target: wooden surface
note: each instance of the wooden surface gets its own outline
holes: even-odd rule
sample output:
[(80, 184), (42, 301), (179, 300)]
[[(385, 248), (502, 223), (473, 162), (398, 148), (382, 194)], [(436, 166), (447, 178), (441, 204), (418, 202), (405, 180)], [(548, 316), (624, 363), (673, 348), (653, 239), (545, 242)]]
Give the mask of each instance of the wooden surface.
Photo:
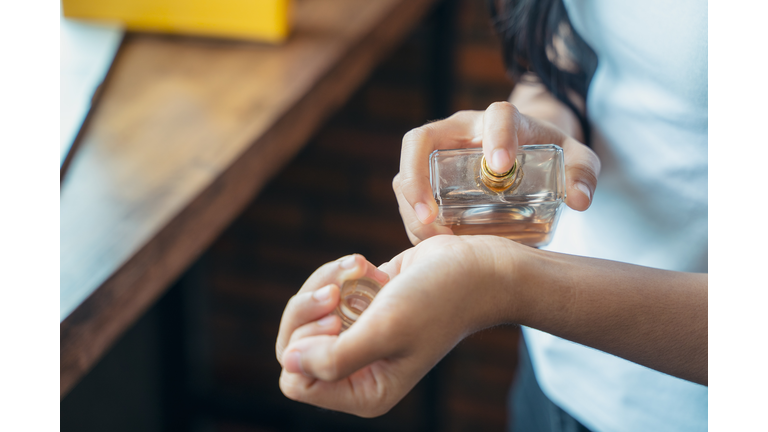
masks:
[(66, 394), (114, 342), (166, 289), (298, 150), (324, 119), (339, 107), (376, 64), (425, 14), (433, 0), (296, 0), (294, 35), (282, 47), (166, 36), (128, 35), (113, 67), (113, 71), (61, 189), (60, 284), (61, 398)]

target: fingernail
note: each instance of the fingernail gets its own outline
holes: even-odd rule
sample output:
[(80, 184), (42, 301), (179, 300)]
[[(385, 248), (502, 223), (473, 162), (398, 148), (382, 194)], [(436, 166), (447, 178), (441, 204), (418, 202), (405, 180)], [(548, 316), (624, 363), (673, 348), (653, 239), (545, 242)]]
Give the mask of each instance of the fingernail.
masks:
[(579, 182), (575, 184), (575, 188), (579, 190), (585, 194), (587, 198), (591, 201), (591, 192), (587, 185), (583, 183)]
[(295, 350), (285, 354), (284, 362), (285, 368), (288, 372), (295, 373), (300, 373), (306, 376), (308, 376), (304, 371), (301, 365), (301, 354), (299, 350)]
[(356, 263), (355, 257), (356, 256), (352, 255), (343, 259), (340, 264), (340, 267), (344, 269), (350, 269), (355, 267)]
[(328, 326), (334, 323), (336, 319), (336, 315), (329, 315), (317, 321), (317, 325), (324, 327)]
[(374, 271), (374, 276), (377, 280), (381, 282), (386, 283), (390, 280), (389, 274), (377, 268), (375, 272)]
[(420, 221), (425, 224), (431, 214), (431, 210), (426, 204), (419, 202), (414, 207), (417, 216)]
[(313, 292), (312, 296), (316, 301), (320, 302), (324, 302), (330, 298), (331, 292), (331, 285), (329, 285), (324, 287)]
[(508, 150), (498, 149), (492, 153), (491, 167), (495, 173), (500, 174), (504, 173), (512, 167), (508, 167), (511, 159)]

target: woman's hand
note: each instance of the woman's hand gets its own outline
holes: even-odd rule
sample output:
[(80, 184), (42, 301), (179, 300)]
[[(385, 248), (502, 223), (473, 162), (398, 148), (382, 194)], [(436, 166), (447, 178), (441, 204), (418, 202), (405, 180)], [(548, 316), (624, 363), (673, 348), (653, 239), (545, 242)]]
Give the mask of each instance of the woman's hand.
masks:
[(276, 355), (279, 362), (284, 366), (283, 359), (286, 346), (293, 340), (313, 335), (326, 334), (338, 334), (341, 328), (341, 321), (338, 316), (330, 315), (338, 304), (340, 299), (340, 289), (344, 281), (358, 279), (365, 276), (378, 281), (383, 285), (389, 281), (389, 275), (383, 272), (367, 261), (361, 255), (350, 255), (326, 264), (314, 272), (304, 284), (297, 294), (290, 299), (285, 309), (281, 321), (276, 346)]
[(510, 169), (517, 154), (518, 146), (532, 144), (558, 144), (564, 151), (566, 182), (566, 204), (574, 210), (583, 211), (589, 207), (595, 190), (600, 169), (599, 159), (592, 150), (563, 132), (551, 123), (521, 114), (516, 107), (507, 102), (495, 102), (485, 111), (461, 111), (446, 119), (428, 124), (412, 130), (404, 136), (402, 145), (400, 171), (393, 180), (393, 188), (397, 197), (400, 212), (409, 238), (413, 244), (438, 234), (452, 234), (450, 229), (436, 223), (438, 208), (431, 191), (429, 180), (428, 158), (432, 151), (439, 149), (482, 147), (490, 168), (496, 172), (503, 173)]
[(407, 250), (380, 267), (391, 278), (357, 322), (339, 336), (340, 318), (329, 314), (339, 301), (338, 285), (346, 278), (366, 274), (381, 281), (386, 278), (359, 255), (353, 256), (353, 269), (342, 269), (341, 260), (327, 264), (314, 273), (289, 303), (284, 313), (277, 342), (277, 356), (283, 368), (280, 380), (281, 391), (291, 399), (364, 417), (372, 417), (384, 414), (403, 398), (424, 375), (463, 338), (476, 331), (505, 321), (505, 317), (515, 310), (509, 286), (496, 279), (515, 270), (515, 255), (531, 249), (494, 236), (438, 236)]

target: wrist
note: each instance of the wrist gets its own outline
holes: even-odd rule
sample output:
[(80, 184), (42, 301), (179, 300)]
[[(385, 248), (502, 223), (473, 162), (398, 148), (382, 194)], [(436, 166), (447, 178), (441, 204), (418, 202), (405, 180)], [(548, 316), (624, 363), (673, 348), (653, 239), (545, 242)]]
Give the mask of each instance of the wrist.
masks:
[(531, 297), (531, 286), (535, 286), (536, 271), (533, 267), (537, 265), (536, 257), (538, 250), (498, 236), (467, 236), (468, 244), (476, 259), (469, 285), (474, 299), (472, 303), (481, 307), (475, 309), (473, 322), (469, 331), (474, 332), (486, 328), (504, 324), (521, 324), (527, 315), (526, 311), (530, 308), (534, 301)]
[(503, 239), (505, 243), (497, 255), (495, 272), (496, 280), (494, 285), (499, 291), (499, 301), (497, 306), (499, 310), (500, 324), (509, 324), (528, 325), (534, 316), (546, 289), (543, 278), (554, 271), (553, 263), (543, 264), (541, 260), (546, 260), (545, 254), (537, 249), (521, 245), (510, 240)]

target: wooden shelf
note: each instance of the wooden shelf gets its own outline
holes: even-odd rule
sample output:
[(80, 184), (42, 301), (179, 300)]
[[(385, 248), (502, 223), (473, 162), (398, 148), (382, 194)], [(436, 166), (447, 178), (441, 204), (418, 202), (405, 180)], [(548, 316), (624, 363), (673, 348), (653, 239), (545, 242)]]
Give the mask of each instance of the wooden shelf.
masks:
[(248, 204), (267, 182), (293, 157), (324, 120), (346, 100), (372, 69), (424, 16), (435, 0), (303, 0), (295, 3), (295, 32), (286, 44), (279, 46), (169, 36), (128, 34), (83, 137), (82, 145), (62, 184), (60, 207), (60, 320), (61, 355), (60, 396), (64, 396), (101, 356)]

